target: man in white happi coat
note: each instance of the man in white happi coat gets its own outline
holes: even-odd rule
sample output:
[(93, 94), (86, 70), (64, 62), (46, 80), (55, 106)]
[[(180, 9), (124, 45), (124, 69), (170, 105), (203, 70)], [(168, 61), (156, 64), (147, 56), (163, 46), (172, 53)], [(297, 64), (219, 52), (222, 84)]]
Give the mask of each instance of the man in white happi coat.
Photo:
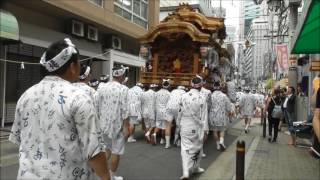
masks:
[[(172, 121), (175, 120), (176, 122), (176, 124), (179, 124), (179, 122), (177, 122), (178, 113), (179, 109), (179, 101), (182, 96), (186, 91), (184, 90), (187, 89), (183, 86), (178, 86), (176, 89), (172, 90), (171, 94), (170, 92), (170, 97), (166, 107), (167, 111), (167, 119), (166, 133), (166, 144), (165, 148), (169, 148), (170, 146), (170, 139), (171, 133)], [(174, 141), (175, 144), (180, 145), (179, 141), (178, 143), (179, 135), (179, 130), (178, 126), (176, 125), (176, 127)], [(169, 137), (168, 139), (167, 137), (168, 135)]]
[(89, 83), (91, 76), (91, 70), (90, 66), (84, 65), (82, 65), (81, 68), (80, 72), (79, 81), (75, 83), (73, 83), (73, 85), (85, 91), (85, 93), (91, 97), (94, 102), (96, 97), (96, 93), (95, 89), (94, 89), (87, 84)]
[(108, 160), (111, 156), (111, 177), (115, 180), (124, 179), (120, 176), (115, 176), (119, 164), (120, 156), (124, 154), (124, 150), (125, 142), (129, 134), (128, 130), (129, 128), (128, 113), (128, 98), (127, 100), (128, 92), (128, 88), (121, 84), (125, 79), (126, 68), (122, 66), (118, 66), (113, 68), (113, 72), (112, 73), (113, 79), (107, 83), (100, 86), (99, 85), (97, 101), (98, 109), (98, 113), (100, 120), (101, 128), (103, 132), (103, 142), (107, 150), (106, 155)]
[(109, 75), (101, 75), (100, 78), (100, 83), (107, 83), (109, 80)]
[(98, 88), (100, 83), (99, 80), (98, 80), (94, 78), (95, 79), (91, 79), (88, 84), (89, 84), (89, 86), (93, 88), (95, 90), (99, 89)]
[[(206, 85), (206, 81), (204, 80), (202, 76), (196, 75), (198, 77), (202, 80), (202, 86), (200, 92), (200, 93), (206, 100), (208, 108), (207, 107), (208, 111), (208, 122), (209, 120), (209, 111), (211, 104), (211, 99), (210, 101), (211, 93), (212, 93), (208, 88), (207, 90), (204, 86)], [(202, 150), (202, 157), (206, 157), (206, 155)], [(206, 139), (208, 134), (205, 134), (205, 139)], [(208, 132), (210, 131), (205, 131)]]
[(130, 125), (129, 130), (129, 135), (128, 142), (136, 142), (136, 139), (134, 138), (135, 126), (136, 125), (140, 123), (142, 119), (142, 109), (141, 100), (143, 92), (142, 87), (143, 89), (143, 84), (139, 83), (136, 84), (136, 85), (128, 90), (128, 95), (129, 121)]
[(178, 119), (180, 129), (181, 141), (181, 152), (182, 162), (183, 176), (179, 179), (188, 179), (190, 175), (190, 171), (194, 173), (199, 173), (204, 172), (204, 169), (200, 168), (200, 163), (202, 156), (202, 151), (204, 136), (208, 124), (208, 112), (206, 99), (200, 94), (200, 89), (202, 85), (202, 81), (199, 77), (195, 77), (191, 82), (192, 89), (188, 92), (182, 95), (182, 97), (179, 102), (180, 108)]
[(229, 117), (232, 113), (232, 104), (227, 95), (223, 93), (220, 89), (220, 84), (215, 82), (213, 90), (215, 90), (214, 91), (211, 96), (211, 105), (209, 117), (209, 123), (210, 127), (213, 131), (214, 138), (216, 142), (217, 148), (217, 150), (221, 150), (224, 151), (226, 147), (224, 143), (224, 139), (225, 131), (227, 128)]
[(156, 113), (155, 98), (156, 88), (159, 87), (155, 84), (151, 84), (149, 88), (149, 90), (145, 91), (142, 95), (141, 104), (142, 102), (142, 117), (143, 117), (147, 132), (145, 134), (146, 139), (150, 142), (150, 135), (153, 131), (156, 125)]
[(245, 133), (248, 133), (249, 127), (251, 122), (251, 118), (253, 117), (256, 107), (256, 102), (257, 102), (255, 98), (252, 94), (249, 93), (250, 91), (248, 87), (246, 87), (244, 91), (245, 91), (244, 95), (242, 95), (242, 96), (239, 103), (239, 109), (242, 116), (245, 120)]
[(99, 179), (95, 173), (102, 179), (109, 179), (110, 177), (105, 154), (100, 142), (101, 136), (98, 124), (98, 119), (93, 101), (85, 92), (71, 84), (78, 80), (80, 69), (80, 63), (78, 59), (79, 52), (69, 38), (51, 44), (41, 58), (40, 63), (46, 69), (47, 74), (41, 81), (24, 92), (17, 103), (14, 123), (8, 140), (19, 145), (19, 167), (17, 179), (35, 180), (36, 179)]
[[(158, 91), (157, 91), (155, 96), (156, 112), (156, 127), (154, 133), (153, 132), (152, 137), (155, 145), (156, 143), (157, 145), (156, 136), (159, 131), (161, 132), (161, 139), (160, 144), (164, 144), (165, 142), (163, 136), (165, 132), (166, 126), (168, 121), (167, 120), (167, 113), (166, 107), (170, 97), (170, 93), (168, 90), (168, 89), (170, 86), (170, 79), (163, 79), (162, 86), (162, 88)], [(170, 136), (169, 134), (165, 134), (165, 138), (169, 141), (170, 141)]]
[(229, 79), (227, 79), (227, 94), (229, 98), (232, 103), (236, 103), (237, 100), (236, 87), (235, 83)]

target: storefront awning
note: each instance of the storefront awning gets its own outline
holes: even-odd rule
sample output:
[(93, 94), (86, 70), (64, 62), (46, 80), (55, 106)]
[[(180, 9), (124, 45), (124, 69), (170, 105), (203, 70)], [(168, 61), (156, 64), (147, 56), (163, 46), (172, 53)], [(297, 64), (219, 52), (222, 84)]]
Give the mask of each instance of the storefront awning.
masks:
[(0, 9), (0, 40), (4, 42), (19, 41), (19, 26), (16, 17), (9, 12), (2, 9)]
[(320, 54), (320, 40), (319, 42), (320, 36), (320, 0), (309, 0), (304, 2), (307, 4), (305, 4), (301, 18), (297, 26), (293, 41), (292, 55), (293, 54)]

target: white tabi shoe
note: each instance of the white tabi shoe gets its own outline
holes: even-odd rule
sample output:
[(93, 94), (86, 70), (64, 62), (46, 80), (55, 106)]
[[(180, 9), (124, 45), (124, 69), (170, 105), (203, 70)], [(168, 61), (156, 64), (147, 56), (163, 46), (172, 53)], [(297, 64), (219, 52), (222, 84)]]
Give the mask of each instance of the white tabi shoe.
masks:
[(162, 137), (160, 143), (161, 144), (165, 144), (165, 141)]
[(112, 176), (111, 180), (123, 180), (123, 177), (121, 176)]
[(129, 143), (136, 142), (137, 140), (132, 137), (129, 137), (127, 141)]
[(195, 169), (194, 172), (195, 173), (203, 173), (205, 170), (202, 168), (199, 167)]
[(170, 143), (169, 145), (167, 145), (166, 144), (165, 149), (169, 149), (171, 147)]
[(202, 153), (202, 158), (205, 158), (206, 156), (206, 154), (204, 153)]
[(180, 180), (188, 180), (190, 178), (186, 176), (182, 176), (181, 175)]

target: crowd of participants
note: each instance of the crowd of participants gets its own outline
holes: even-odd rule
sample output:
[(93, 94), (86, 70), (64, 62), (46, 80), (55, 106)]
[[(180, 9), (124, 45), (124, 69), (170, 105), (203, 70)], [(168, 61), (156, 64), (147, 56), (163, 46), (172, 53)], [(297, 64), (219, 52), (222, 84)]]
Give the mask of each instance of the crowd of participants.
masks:
[[(125, 85), (128, 80), (126, 76), (128, 68), (123, 66), (117, 66), (113, 68), (111, 81), (108, 76), (101, 76), (100, 82), (95, 79), (91, 80), (91, 70), (89, 66), (81, 65), (78, 59), (79, 52), (69, 38), (51, 44), (41, 58), (40, 62), (46, 71), (46, 76), (37, 84), (28, 89), (20, 98), (17, 104), (15, 118), (9, 140), (19, 145), (19, 166), (18, 179), (93, 179), (97, 178), (117, 180), (124, 179), (116, 174), (121, 156), (124, 152), (125, 142), (133, 143), (137, 141), (135, 137), (135, 126), (142, 123), (146, 141), (153, 145), (163, 144), (165, 149), (172, 147), (170, 137), (174, 139), (173, 143), (181, 149), (182, 168), (183, 170), (181, 179), (188, 179), (192, 173), (201, 173), (205, 171), (200, 166), (201, 158), (206, 156), (203, 151), (203, 144), (208, 138), (209, 131), (213, 131), (213, 138), (216, 143), (217, 150), (223, 151), (227, 148), (224, 142), (225, 133), (230, 123), (236, 119), (245, 119), (245, 133), (249, 133), (251, 119), (255, 116), (257, 109), (264, 108), (264, 95), (250, 92), (249, 88), (244, 88), (244, 92), (237, 90), (235, 85), (230, 79), (226, 82), (216, 81), (212, 84), (207, 84), (201, 76), (197, 75), (192, 79), (190, 89), (182, 86), (171, 87), (170, 79), (164, 79), (160, 85), (152, 84), (148, 86), (138, 83), (130, 89)], [(111, 168), (108, 167), (108, 160), (111, 160)]]

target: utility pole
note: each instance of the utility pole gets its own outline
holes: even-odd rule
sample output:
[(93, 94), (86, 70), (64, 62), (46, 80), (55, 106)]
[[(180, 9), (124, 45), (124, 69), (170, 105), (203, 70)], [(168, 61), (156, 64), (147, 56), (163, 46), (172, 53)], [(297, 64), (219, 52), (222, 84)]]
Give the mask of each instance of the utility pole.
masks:
[[(289, 44), (290, 50), (293, 45), (292, 43), (293, 37), (297, 23), (298, 15), (298, 7), (300, 6), (301, 0), (290, 0), (289, 3), (289, 12), (290, 10), (289, 17)], [(288, 78), (289, 82), (289, 86), (291, 86), (295, 88), (297, 87), (297, 70), (296, 66), (291, 66), (289, 62), (290, 68), (289, 66)], [(298, 59), (296, 58), (298, 57), (290, 57)]]

